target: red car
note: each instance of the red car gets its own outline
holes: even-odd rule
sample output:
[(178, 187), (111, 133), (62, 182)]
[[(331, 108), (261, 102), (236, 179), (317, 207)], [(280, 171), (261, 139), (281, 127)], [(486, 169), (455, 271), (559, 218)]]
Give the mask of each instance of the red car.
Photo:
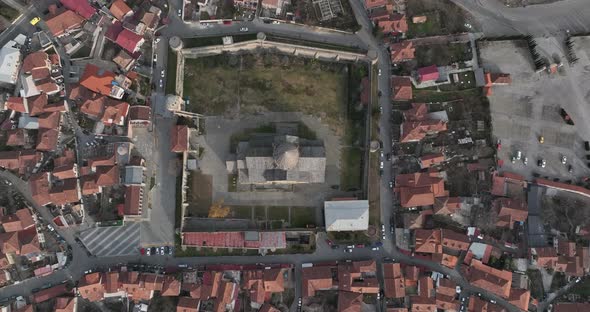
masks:
[(328, 245), (332, 246), (333, 244), (333, 242), (331, 240), (327, 239), (325, 240)]
[(141, 248), (140, 251), (140, 253), (141, 255), (145, 255), (145, 248)]
[(356, 248), (363, 248), (366, 246), (363, 244), (358, 244), (357, 243)]

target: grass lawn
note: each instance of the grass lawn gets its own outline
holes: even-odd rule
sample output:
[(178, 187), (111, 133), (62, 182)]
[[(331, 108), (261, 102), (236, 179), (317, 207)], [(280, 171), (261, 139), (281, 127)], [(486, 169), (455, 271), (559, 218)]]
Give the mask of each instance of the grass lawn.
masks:
[(298, 228), (305, 228), (309, 224), (316, 224), (315, 219), (315, 209), (317, 208), (311, 207), (291, 207), (291, 227)]
[(456, 74), (458, 79), (455, 82), (455, 75), (450, 75), (452, 84), (452, 86), (459, 90), (463, 90), (468, 89), (475, 88), (475, 75), (473, 71), (468, 71), (470, 72), (465, 72)]
[(252, 207), (250, 206), (231, 206), (231, 211), (230, 215), (232, 218), (241, 219), (251, 219), (252, 217)]
[(171, 49), (169, 49), (167, 61), (167, 75), (166, 86), (165, 90), (166, 94), (176, 94), (176, 87), (177, 65), (177, 54)]
[(187, 217), (207, 217), (212, 203), (212, 176), (202, 174), (198, 172), (191, 172), (188, 177), (187, 201), (189, 204), (186, 210)]
[(342, 148), (341, 155), (341, 170), (340, 185), (341, 189), (346, 191), (352, 189), (360, 189), (361, 178), (362, 170), (362, 151), (358, 148), (353, 148), (348, 147)]
[(271, 220), (283, 220), (288, 221), (289, 215), (289, 210), (288, 212), (289, 207), (282, 207), (276, 206), (274, 207), (268, 207), (268, 219)]
[(18, 10), (14, 9), (6, 4), (2, 3), (1, 5), (0, 3), (0, 16), (4, 17), (5, 18), (11, 22), (15, 20), (20, 14)]
[(541, 272), (538, 270), (528, 270), (527, 273), (528, 278), (529, 276), (530, 284), (531, 296), (534, 298), (540, 299), (542, 298), (544, 293), (542, 279)]
[(447, 44), (438, 44), (419, 46), (416, 49), (416, 59), (418, 68), (431, 65), (444, 66), (449, 65), (455, 62), (462, 62), (470, 60), (472, 56), (470, 45), (469, 43), (451, 43)]
[(587, 298), (590, 297), (590, 279), (586, 278), (579, 283), (570, 289), (569, 293), (577, 294), (583, 297), (583, 298)]
[(184, 95), (189, 97), (191, 104), (187, 106), (187, 110), (208, 115), (220, 115), (239, 108), (242, 113), (255, 113), (260, 111), (289, 112), (301, 112), (321, 117), (331, 125), (337, 126), (343, 124), (347, 107), (347, 77), (345, 65), (270, 53), (260, 53), (262, 54), (222, 55), (192, 59), (186, 59), (185, 66)]
[(429, 90), (419, 89), (413, 90), (413, 102), (444, 102), (463, 99), (467, 97), (477, 97), (481, 95), (481, 91), (479, 87), (467, 90), (459, 91), (443, 91)]
[(408, 32), (407, 34), (408, 38), (426, 37), (435, 35), (440, 34), (440, 27), (441, 25), (439, 19), (439, 14), (435, 12), (431, 12), (423, 15), (427, 15), (427, 21), (424, 23), (416, 24), (412, 23), (411, 19), (408, 20)]

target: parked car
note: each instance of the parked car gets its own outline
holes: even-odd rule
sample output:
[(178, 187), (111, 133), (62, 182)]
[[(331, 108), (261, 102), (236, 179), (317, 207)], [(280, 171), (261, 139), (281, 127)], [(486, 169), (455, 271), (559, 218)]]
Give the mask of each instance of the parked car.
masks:
[(159, 82), (159, 87), (162, 88), (163, 86), (163, 81), (161, 78)]
[(567, 158), (564, 154), (561, 159), (562, 164), (564, 164), (564, 166), (567, 162)]
[(327, 239), (325, 240), (328, 245), (332, 246), (333, 244), (333, 242), (329, 239)]
[(164, 78), (165, 76), (165, 71), (163, 68), (161, 71), (161, 77)]
[(240, 32), (247, 32), (248, 30), (248, 28), (246, 27), (241, 27), (240, 30)]
[(365, 245), (363, 244), (358, 244), (354, 247), (359, 248), (365, 248)]
[(370, 250), (375, 251), (379, 251), (380, 248), (378, 247), (374, 247)]
[(182, 15), (182, 10), (180, 9), (178, 9), (177, 13), (180, 18)]
[(352, 249), (350, 248), (346, 248), (345, 247), (344, 252), (348, 253), (352, 253)]

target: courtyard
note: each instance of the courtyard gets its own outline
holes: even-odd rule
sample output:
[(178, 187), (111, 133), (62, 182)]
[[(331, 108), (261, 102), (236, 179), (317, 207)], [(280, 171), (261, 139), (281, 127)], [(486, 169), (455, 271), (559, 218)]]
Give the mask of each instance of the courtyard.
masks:
[[(583, 49), (589, 47), (587, 39), (577, 38), (580, 62), (574, 67), (562, 66), (557, 73), (550, 74), (546, 71), (535, 73), (531, 55), (524, 41), (488, 41), (480, 44), (481, 64), (484, 69), (493, 73), (507, 73), (511, 75), (512, 85), (493, 87), (491, 96), (489, 96), (494, 135), (501, 143), (501, 148), (498, 152), (498, 158), (503, 161), (502, 169), (521, 174), (526, 178), (539, 177), (575, 182), (577, 178), (587, 176), (590, 171), (586, 165), (583, 141), (588, 139), (589, 131), (583, 121), (588, 101), (583, 93), (581, 82), (589, 80), (584, 72), (584, 64), (589, 64), (589, 60)], [(557, 44), (558, 38), (535, 38), (544, 56), (566, 60)], [(567, 124), (559, 113), (561, 108), (565, 109), (576, 123), (572, 125)], [(512, 157), (516, 156), (519, 150), (522, 154), (521, 159), (512, 163)], [(542, 168), (536, 164), (540, 160), (546, 160), (546, 167)], [(567, 165), (562, 164), (561, 160), (564, 155), (567, 159)], [(528, 165), (523, 164), (525, 156), (528, 160)], [(573, 173), (567, 172), (571, 164)], [(545, 142), (539, 142), (542, 136)]]
[[(335, 63), (259, 51), (249, 53), (229, 54), (185, 60), (184, 95), (188, 100), (185, 110), (206, 115), (202, 136), (197, 137), (194, 141), (204, 151), (198, 160), (200, 171), (190, 171), (187, 216), (192, 217), (208, 217), (210, 208), (213, 204), (221, 202), (231, 209), (225, 218), (248, 219), (257, 222), (267, 222), (273, 229), (280, 226), (297, 228), (323, 223), (323, 202), (329, 198), (347, 196), (362, 197), (362, 174), (364, 158), (365, 117), (366, 110), (360, 103), (360, 80), (368, 74), (365, 64)], [(228, 172), (227, 161), (234, 157), (239, 142), (247, 141), (255, 134), (273, 134), (278, 124), (289, 124), (294, 126), (295, 135), (301, 139), (321, 142), (325, 155), (325, 173), (321, 183), (299, 184), (273, 190), (253, 191), (249, 188), (236, 185), (237, 175)]]

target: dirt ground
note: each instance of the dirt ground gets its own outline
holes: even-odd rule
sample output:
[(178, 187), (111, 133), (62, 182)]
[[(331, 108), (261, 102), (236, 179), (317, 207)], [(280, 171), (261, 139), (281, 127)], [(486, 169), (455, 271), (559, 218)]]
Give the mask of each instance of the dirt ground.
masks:
[(427, 15), (428, 19), (426, 23), (420, 24), (413, 24), (410, 18), (408, 22), (409, 30), (408, 37), (422, 37), (460, 33), (466, 30), (464, 25), (468, 13), (463, 10), (449, 0), (413, 0), (407, 2), (407, 16), (412, 17), (418, 15)]
[(189, 204), (186, 210), (186, 217), (207, 217), (210, 208), (212, 203), (212, 176), (202, 174), (193, 170), (189, 176), (188, 184), (190, 191), (187, 192), (187, 201)]
[(186, 60), (184, 93), (190, 100), (187, 110), (208, 115), (230, 115), (254, 113), (269, 111), (280, 112), (302, 112), (306, 114), (318, 115), (333, 125), (344, 122), (347, 105), (347, 65), (321, 62), (316, 60), (293, 57), (270, 53), (253, 54), (231, 55), (227, 54), (216, 56)]

